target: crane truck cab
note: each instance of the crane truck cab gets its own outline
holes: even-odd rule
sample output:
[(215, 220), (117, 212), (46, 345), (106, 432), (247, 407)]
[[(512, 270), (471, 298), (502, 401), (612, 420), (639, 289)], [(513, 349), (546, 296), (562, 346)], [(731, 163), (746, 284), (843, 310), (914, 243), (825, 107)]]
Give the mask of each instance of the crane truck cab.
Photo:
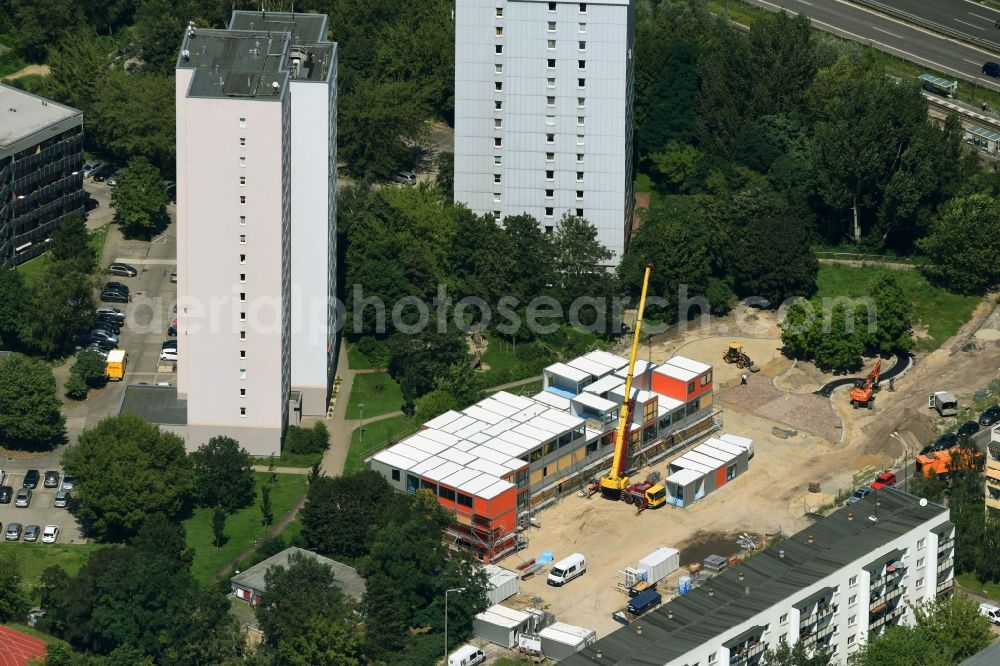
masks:
[(554, 564), (548, 576), (546, 584), (554, 586), (561, 586), (584, 573), (587, 566), (585, 557), (581, 554), (575, 553)]

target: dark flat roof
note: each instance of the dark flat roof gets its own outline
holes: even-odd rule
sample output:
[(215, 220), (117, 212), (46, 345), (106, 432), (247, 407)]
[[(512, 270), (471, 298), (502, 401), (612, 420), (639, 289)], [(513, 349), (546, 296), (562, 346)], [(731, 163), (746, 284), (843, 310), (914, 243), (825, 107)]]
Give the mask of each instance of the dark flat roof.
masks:
[[(819, 582), (841, 568), (866, 556), (920, 525), (948, 511), (944, 506), (929, 502), (920, 507), (920, 499), (893, 487), (874, 492), (855, 504), (837, 510), (824, 519), (716, 577), (685, 595), (676, 598), (642, 618), (643, 634), (625, 626), (560, 663), (566, 666), (593, 664), (604, 666), (644, 666), (667, 663), (749, 621), (759, 613)], [(603, 659), (595, 658), (596, 649), (603, 650)], [(887, 555), (877, 559), (884, 563)]]
[(177, 387), (134, 384), (128, 384), (125, 389), (119, 414), (130, 412), (143, 418), (151, 423), (165, 425), (185, 425), (187, 421), (187, 400), (177, 398)]
[(1000, 642), (996, 642), (983, 650), (961, 662), (958, 666), (995, 666), (1000, 663)]
[(291, 43), (295, 45), (312, 44), (320, 42), (326, 42), (327, 26), (327, 15), (321, 14), (235, 10), (232, 14), (229, 26), (229, 30), (253, 30), (291, 33), (292, 37)]
[(177, 64), (178, 69), (196, 69), (187, 93), (189, 97), (229, 98), (236, 97), (270, 100), (279, 100), (287, 86), (288, 73), (283, 66), (288, 49), (289, 34), (264, 31), (239, 31), (189, 28), (186, 32)]
[(328, 566), (332, 569), (336, 586), (356, 601), (360, 601), (365, 590), (365, 581), (354, 568), (310, 551), (296, 547), (290, 547), (232, 577), (230, 582), (241, 587), (254, 589), (262, 594), (266, 594), (265, 575), (268, 569), (275, 566), (285, 568), (289, 567), (289, 560), (292, 555), (298, 553), (312, 558)]

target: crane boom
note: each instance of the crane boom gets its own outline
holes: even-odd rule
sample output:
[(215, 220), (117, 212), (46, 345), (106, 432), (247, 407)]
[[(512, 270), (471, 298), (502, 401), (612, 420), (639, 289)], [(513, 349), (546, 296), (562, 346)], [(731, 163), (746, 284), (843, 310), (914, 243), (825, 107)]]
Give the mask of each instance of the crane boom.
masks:
[(618, 426), (616, 431), (614, 456), (612, 466), (608, 474), (599, 481), (603, 493), (616, 499), (627, 485), (629, 478), (624, 473), (626, 442), (635, 402), (631, 395), (631, 390), (635, 366), (640, 340), (640, 333), (652, 264), (646, 265), (630, 356), (624, 391), (624, 401), (620, 413)]

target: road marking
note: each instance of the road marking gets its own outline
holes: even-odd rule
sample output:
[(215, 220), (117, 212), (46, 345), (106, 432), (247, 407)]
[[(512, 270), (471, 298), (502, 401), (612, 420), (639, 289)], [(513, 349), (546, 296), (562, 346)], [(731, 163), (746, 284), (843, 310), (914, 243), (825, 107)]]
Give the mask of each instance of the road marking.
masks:
[(968, 26), (985, 31), (985, 28), (959, 19), (954, 19), (956, 22), (961, 23)]
[(973, 12), (969, 12), (970, 15), (977, 18), (989, 21), (992, 21), (997, 20), (992, 18), (982, 16), (974, 13)]
[(803, 4), (810, 6), (811, 6), (814, 4), (811, 2), (806, 1), (808, 0), (797, 0)]
[(963, 57), (963, 61), (971, 64), (977, 66), (981, 66), (981, 63), (972, 61), (967, 59), (964, 59)]
[(903, 39), (902, 37), (898, 35), (877, 27), (878, 26), (872, 26), (873, 29), (878, 31), (889, 35), (899, 39)]

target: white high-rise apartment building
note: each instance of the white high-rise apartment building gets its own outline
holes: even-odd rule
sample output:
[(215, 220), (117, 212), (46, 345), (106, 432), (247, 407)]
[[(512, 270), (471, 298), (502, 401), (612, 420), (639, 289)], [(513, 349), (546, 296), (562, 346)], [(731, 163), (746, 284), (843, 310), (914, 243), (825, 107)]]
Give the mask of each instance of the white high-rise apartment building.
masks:
[(482, 214), (492, 214), (496, 219), (528, 212), (550, 233), (566, 213), (586, 218), (597, 228), (600, 241), (615, 253), (611, 263), (617, 265), (627, 245), (634, 208), (633, 145), (634, 0), (574, 2), (539, 0), (456, 0), (455, 173), (455, 200)]
[(326, 41), (326, 15), (237, 11), (228, 30), (187, 29), (176, 71), (178, 258), (178, 397), (187, 401), (186, 440), (191, 450), (216, 435), (234, 436), (252, 455), (278, 454), (285, 428), (305, 414), (324, 414), (334, 369), (335, 289), (336, 44)]
[(892, 488), (885, 488), (839, 510), (784, 541), (770, 547), (666, 603), (561, 662), (566, 666), (622, 666), (640, 664), (651, 666), (755, 666), (761, 664), (765, 651), (783, 642), (804, 644), (808, 654), (827, 656), (830, 664), (843, 664), (870, 636), (890, 625), (912, 623), (914, 605), (951, 592), (954, 581), (955, 525), (949, 521), (949, 509)]

